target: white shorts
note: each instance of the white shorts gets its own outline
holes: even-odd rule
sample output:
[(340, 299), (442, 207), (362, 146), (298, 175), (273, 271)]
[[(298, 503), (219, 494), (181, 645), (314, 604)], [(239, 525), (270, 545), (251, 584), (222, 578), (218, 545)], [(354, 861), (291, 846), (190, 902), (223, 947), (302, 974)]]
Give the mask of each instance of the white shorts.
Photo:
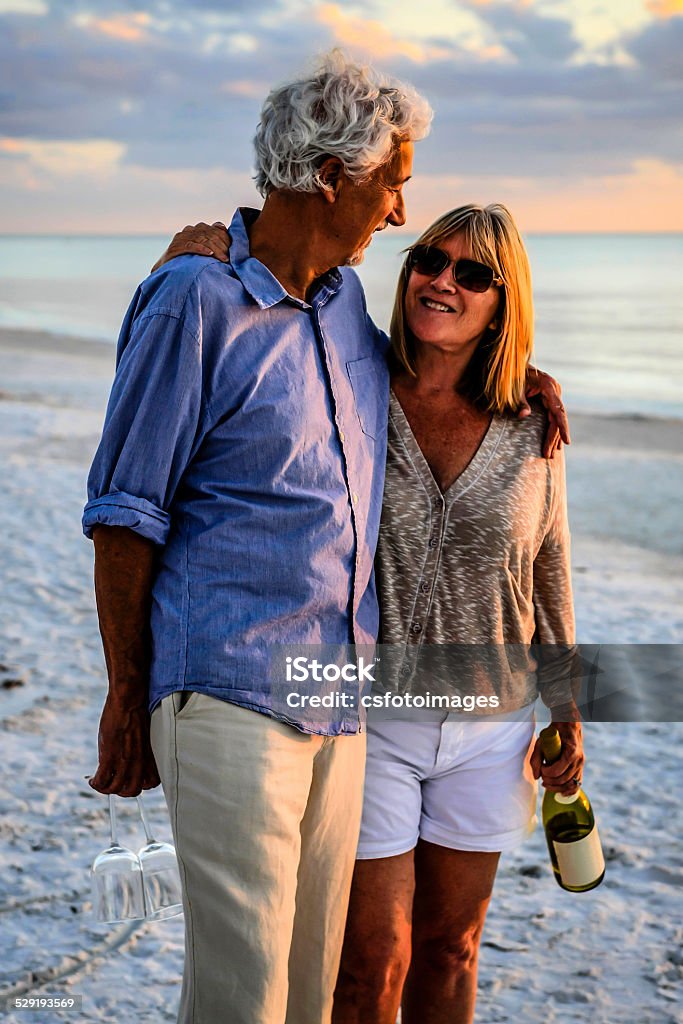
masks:
[(415, 848), (418, 838), (456, 850), (492, 852), (509, 850), (522, 842), (536, 827), (537, 784), (532, 775), (529, 758), (535, 741), (534, 704), (517, 711), (515, 718), (467, 720), (461, 715), (447, 717), (442, 723), (392, 720), (368, 722), (367, 756), (362, 823), (357, 859), (371, 859), (396, 856)]

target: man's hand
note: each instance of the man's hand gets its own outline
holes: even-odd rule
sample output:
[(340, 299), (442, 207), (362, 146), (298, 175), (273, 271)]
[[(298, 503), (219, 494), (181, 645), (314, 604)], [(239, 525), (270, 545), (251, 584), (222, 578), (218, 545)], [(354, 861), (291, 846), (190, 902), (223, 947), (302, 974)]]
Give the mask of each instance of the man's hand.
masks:
[[(532, 772), (535, 779), (541, 778), (543, 786), (550, 791), (570, 795), (575, 794), (580, 787), (585, 761), (583, 750), (581, 723), (576, 721), (556, 722), (552, 723), (557, 727), (562, 743), (562, 752), (560, 758), (551, 765), (543, 765), (540, 738), (537, 737), (530, 761)], [(578, 779), (578, 783), (573, 782)]]
[(221, 222), (215, 222), (211, 225), (202, 222), (195, 225), (188, 225), (181, 231), (175, 234), (169, 246), (152, 268), (151, 273), (177, 256), (188, 254), (196, 254), (206, 256), (211, 256), (226, 263), (229, 258), (229, 249), (231, 240), (226, 226)]
[(530, 366), (527, 373), (524, 398), (518, 415), (521, 419), (530, 415), (529, 399), (539, 395), (548, 415), (548, 427), (543, 446), (543, 457), (552, 458), (557, 450), (561, 448), (562, 442), (570, 444), (569, 424), (564, 406), (561, 400), (561, 387), (555, 379), (542, 371)]
[(136, 797), (142, 790), (154, 788), (161, 784), (150, 742), (150, 716), (146, 705), (128, 707), (114, 704), (110, 694), (106, 699), (100, 721), (98, 740), (99, 763), (96, 773), (89, 780), (89, 785), (98, 792), (105, 794), (114, 794), (124, 797)]

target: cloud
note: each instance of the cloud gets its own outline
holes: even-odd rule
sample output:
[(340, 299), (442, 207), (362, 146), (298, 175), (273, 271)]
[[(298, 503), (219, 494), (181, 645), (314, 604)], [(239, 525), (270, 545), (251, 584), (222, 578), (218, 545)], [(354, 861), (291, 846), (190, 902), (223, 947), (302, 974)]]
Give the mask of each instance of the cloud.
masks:
[(539, 179), (532, 174), (516, 176), (501, 175), (494, 165), (488, 174), (422, 176), (417, 174), (406, 192), (409, 226), (415, 233), (446, 210), (468, 202), (503, 202), (509, 207), (523, 232), (614, 232), (683, 231), (683, 209), (679, 199), (683, 185), (683, 164), (677, 166), (654, 160), (637, 160), (624, 172), (612, 175), (594, 175), (587, 167), (584, 174), (570, 178), (560, 175)]
[(654, 79), (683, 80), (683, 15), (655, 22), (633, 37), (627, 45), (628, 51), (636, 60), (644, 71)]
[(190, 170), (154, 170), (134, 165), (121, 165), (105, 182), (95, 181), (85, 189), (83, 178), (64, 178), (58, 189), (30, 179), (27, 189), (25, 167), (12, 167), (10, 161), (0, 160), (0, 186), (3, 196), (3, 230), (14, 233), (30, 230), (44, 232), (163, 233), (170, 236), (185, 225), (205, 219), (229, 221), (236, 205), (259, 206), (261, 202), (247, 174), (197, 167)]
[(493, 1), (477, 9), (492, 31), (515, 56), (515, 63), (468, 64), (465, 60), (437, 61), (412, 69), (413, 82), (430, 98), (436, 111), (432, 136), (419, 146), (417, 160), (430, 167), (452, 167), (455, 173), (467, 175), (486, 174), (494, 161), (500, 174), (544, 180), (562, 175), (571, 183), (585, 174), (614, 175), (628, 173), (635, 160), (646, 159), (675, 164), (683, 160), (683, 135), (680, 122), (681, 89), (669, 79), (680, 70), (683, 19), (646, 24), (642, 30), (623, 37), (622, 44), (630, 60), (576, 63), (576, 43), (569, 20), (544, 16), (533, 8)]
[(0, 0), (0, 15), (11, 14), (15, 14), (33, 16), (41, 16), (47, 14), (49, 9), (44, 0)]
[(0, 158), (26, 158), (29, 171), (37, 170), (57, 178), (83, 176), (87, 177), (109, 175), (120, 163), (126, 148), (122, 143), (111, 140), (62, 141), (5, 137), (0, 139)]
[(655, 17), (664, 19), (683, 14), (683, 0), (646, 0), (646, 7)]
[[(230, 53), (255, 53), (259, 48), (259, 40), (255, 35), (245, 32), (232, 32), (222, 37), (225, 49)], [(210, 51), (214, 47), (209, 47)]]
[(549, 17), (536, 12), (529, 4), (502, 2), (498, 0), (472, 0), (477, 8), (479, 17), (495, 33), (500, 45), (506, 48), (520, 63), (545, 61), (561, 64), (574, 55), (580, 47), (574, 35), (573, 26), (569, 19), (553, 15)]
[(232, 81), (228, 80), (223, 83), (222, 91), (231, 95), (261, 100), (266, 96), (269, 90), (269, 84), (259, 80), (249, 79), (239, 79)]
[(230, 17), (237, 13), (245, 12), (253, 14), (259, 11), (266, 11), (280, 7), (280, 0), (262, 0), (255, 4), (253, 0), (230, 0), (226, 5), (226, 0), (186, 0), (184, 7), (195, 10), (216, 12), (222, 16)]
[(151, 20), (150, 15), (144, 12), (132, 12), (115, 14), (109, 17), (97, 17), (91, 14), (79, 14), (74, 17), (74, 23), (91, 31), (119, 40), (127, 42), (143, 42), (149, 38), (146, 29)]
[[(251, 189), (252, 139), (262, 101), (271, 86), (301, 72), (315, 54), (338, 42), (424, 92), (436, 111), (432, 136), (417, 146), (415, 165), (421, 179), (454, 176), (464, 181), (533, 182), (539, 193), (563, 180), (570, 190), (585, 180), (632, 181), (638, 161), (649, 162), (648, 181), (655, 181), (653, 167), (677, 167), (683, 160), (683, 136), (680, 125), (681, 90), (678, 78), (683, 41), (683, 18), (661, 13), (672, 5), (663, 0), (640, 29), (623, 31), (617, 42), (628, 59), (620, 63), (612, 50), (588, 57), (575, 38), (575, 23), (557, 13), (568, 5), (460, 1), (449, 22), (443, 0), (434, 0), (441, 16), (428, 20), (415, 8), (416, 32), (404, 8), (383, 23), (376, 15), (389, 8), (384, 0), (370, 0), (362, 17), (355, 5), (264, 0), (224, 5), (202, 0), (149, 0), (141, 12), (139, 1), (52, 0), (43, 17), (23, 17), (0, 0), (0, 137), (28, 146), (21, 152), (0, 149), (0, 162), (21, 192), (20, 167), (35, 188), (59, 187), (59, 177), (88, 189), (87, 175), (73, 168), (90, 167), (94, 190), (106, 179), (113, 195), (123, 195), (122, 180), (153, 196), (149, 181), (157, 174), (168, 197), (186, 178), (199, 182), (208, 174), (238, 174)], [(83, 144), (84, 150), (62, 148)]]
[(378, 60), (385, 60), (397, 57), (404, 57), (413, 62), (422, 63), (431, 59), (438, 59), (448, 56), (448, 50), (442, 47), (417, 42), (395, 36), (380, 22), (346, 14), (338, 4), (326, 3), (316, 9), (315, 17), (318, 22), (331, 30), (335, 41), (345, 47), (371, 55)]

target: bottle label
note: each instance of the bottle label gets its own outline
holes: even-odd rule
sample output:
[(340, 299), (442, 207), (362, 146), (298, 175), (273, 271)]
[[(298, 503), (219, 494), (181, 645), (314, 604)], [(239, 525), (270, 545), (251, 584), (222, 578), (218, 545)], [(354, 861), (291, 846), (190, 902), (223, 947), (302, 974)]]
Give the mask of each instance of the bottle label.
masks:
[(565, 885), (577, 887), (587, 885), (594, 881), (601, 875), (605, 868), (605, 863), (597, 826), (595, 824), (590, 833), (579, 841), (563, 843), (552, 840), (557, 859), (561, 878)]

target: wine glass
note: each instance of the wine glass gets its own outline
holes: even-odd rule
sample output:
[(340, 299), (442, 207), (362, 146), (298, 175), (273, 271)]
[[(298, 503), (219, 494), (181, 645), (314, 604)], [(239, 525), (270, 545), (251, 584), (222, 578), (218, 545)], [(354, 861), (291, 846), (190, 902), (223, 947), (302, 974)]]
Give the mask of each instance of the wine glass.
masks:
[(117, 840), (116, 814), (114, 803), (114, 795), (109, 794), (109, 807), (111, 844), (95, 858), (91, 870), (91, 884), (94, 909), (96, 920), (103, 923), (117, 923), (145, 918), (145, 898), (143, 884), (142, 868), (138, 856), (131, 850), (120, 845)]
[(147, 918), (156, 920), (169, 918), (182, 913), (182, 903), (180, 882), (175, 848), (169, 843), (157, 841), (152, 835), (141, 794), (137, 799), (147, 843), (137, 854), (142, 868), (142, 872)]

